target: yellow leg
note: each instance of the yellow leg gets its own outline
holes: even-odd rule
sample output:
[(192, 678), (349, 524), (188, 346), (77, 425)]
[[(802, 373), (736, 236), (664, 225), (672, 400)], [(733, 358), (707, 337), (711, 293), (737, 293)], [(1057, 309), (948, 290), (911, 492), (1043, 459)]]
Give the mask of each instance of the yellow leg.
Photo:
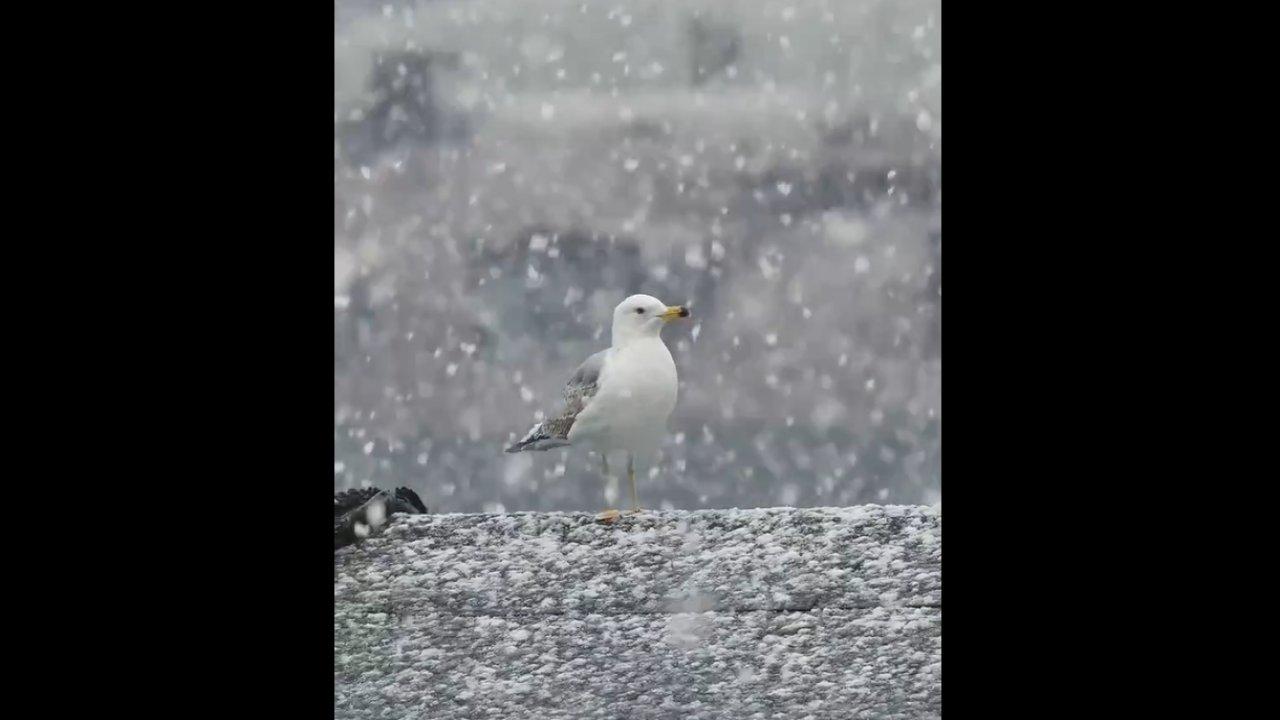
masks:
[(635, 478), (634, 461), (634, 456), (628, 452), (628, 462), (627, 469), (631, 490), (633, 508), (630, 512), (633, 514), (641, 512), (641, 509), (638, 503)]
[[(614, 522), (621, 514), (617, 509), (608, 509), (596, 514), (597, 521), (608, 523)], [(601, 452), (602, 472), (603, 477), (606, 483), (610, 480), (609, 466), (607, 460), (607, 453)]]

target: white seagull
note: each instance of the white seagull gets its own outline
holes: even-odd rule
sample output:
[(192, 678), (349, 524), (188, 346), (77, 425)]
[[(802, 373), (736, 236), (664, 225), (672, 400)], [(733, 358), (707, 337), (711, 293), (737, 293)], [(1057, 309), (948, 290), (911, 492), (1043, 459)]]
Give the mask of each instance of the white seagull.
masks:
[[(506, 449), (510, 453), (534, 450), (542, 451), (569, 445), (584, 445), (601, 453), (603, 474), (608, 477), (608, 452), (623, 450), (627, 451), (627, 470), (632, 496), (632, 514), (640, 511), (636, 492), (634, 464), (636, 455), (648, 455), (657, 450), (667, 429), (666, 424), (677, 400), (677, 371), (672, 357), (659, 332), (669, 321), (690, 316), (689, 310), (682, 306), (667, 306), (651, 295), (632, 295), (614, 309), (611, 347), (590, 356), (574, 372), (564, 390), (566, 406), (562, 412), (534, 426), (524, 437)], [(620, 514), (615, 509), (600, 513), (600, 519), (614, 519)]]

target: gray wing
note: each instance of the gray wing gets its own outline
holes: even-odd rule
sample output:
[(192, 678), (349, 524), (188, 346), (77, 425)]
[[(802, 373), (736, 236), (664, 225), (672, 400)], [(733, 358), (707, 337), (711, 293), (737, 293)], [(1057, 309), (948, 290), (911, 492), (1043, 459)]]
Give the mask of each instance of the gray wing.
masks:
[(589, 356), (575, 371), (569, 380), (564, 390), (565, 401), (570, 401), (575, 398), (588, 398), (595, 394), (601, 372), (604, 366), (605, 359), (609, 351), (606, 349)]
[(505, 450), (510, 453), (532, 450), (544, 450), (568, 445), (567, 436), (578, 415), (598, 390), (599, 379), (609, 350), (602, 350), (588, 357), (573, 373), (563, 392), (566, 406), (559, 414), (536, 425), (521, 439)]

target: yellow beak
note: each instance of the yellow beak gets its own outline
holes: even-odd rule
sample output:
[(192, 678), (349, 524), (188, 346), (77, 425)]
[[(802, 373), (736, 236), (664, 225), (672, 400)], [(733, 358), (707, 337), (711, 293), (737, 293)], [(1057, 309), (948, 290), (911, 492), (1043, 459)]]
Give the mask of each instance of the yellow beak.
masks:
[(675, 319), (680, 318), (689, 317), (690, 313), (686, 307), (682, 306), (673, 306), (667, 308), (660, 316), (665, 322), (669, 322)]

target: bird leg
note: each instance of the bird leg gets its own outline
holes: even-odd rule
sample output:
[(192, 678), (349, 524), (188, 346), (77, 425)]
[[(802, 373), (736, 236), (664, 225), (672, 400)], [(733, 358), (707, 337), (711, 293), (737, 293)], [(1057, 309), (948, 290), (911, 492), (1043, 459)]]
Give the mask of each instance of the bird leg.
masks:
[[(601, 522), (610, 523), (614, 522), (621, 515), (620, 511), (613, 509), (608, 509), (600, 512), (596, 516), (596, 520)], [(603, 478), (607, 484), (610, 479), (609, 467), (607, 460), (607, 453), (601, 451), (602, 472)]]
[(642, 511), (638, 503), (634, 467), (634, 454), (628, 453), (627, 471), (631, 489), (632, 501), (633, 506), (629, 514), (635, 514)]

